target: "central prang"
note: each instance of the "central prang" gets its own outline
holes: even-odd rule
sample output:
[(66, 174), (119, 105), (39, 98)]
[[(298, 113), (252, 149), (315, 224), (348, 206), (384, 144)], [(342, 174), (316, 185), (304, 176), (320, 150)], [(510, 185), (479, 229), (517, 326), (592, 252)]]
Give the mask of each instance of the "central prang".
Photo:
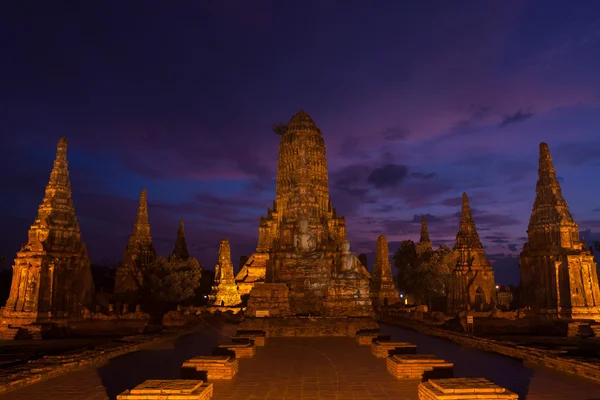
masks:
[[(276, 194), (272, 209), (268, 209), (266, 217), (261, 217), (257, 250), (248, 260), (235, 279), (242, 295), (249, 295), (248, 309), (262, 315), (309, 315), (327, 317), (373, 317), (374, 312), (369, 295), (370, 276), (365, 267), (350, 250), (350, 245), (346, 238), (346, 226), (344, 217), (338, 217), (329, 197), (328, 178), (325, 144), (321, 133), (308, 114), (301, 110), (291, 119), (280, 140)], [(269, 304), (276, 305), (277, 310), (269, 310)], [(281, 305), (289, 303), (289, 307)]]

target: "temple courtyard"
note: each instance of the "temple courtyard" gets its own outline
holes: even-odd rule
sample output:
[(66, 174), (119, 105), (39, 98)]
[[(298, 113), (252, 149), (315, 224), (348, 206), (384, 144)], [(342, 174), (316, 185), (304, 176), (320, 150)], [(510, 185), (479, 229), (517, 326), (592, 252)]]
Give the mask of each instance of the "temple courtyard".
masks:
[[(257, 347), (255, 357), (239, 359), (239, 371), (232, 380), (214, 382), (214, 399), (413, 399), (417, 399), (417, 380), (397, 381), (386, 369), (386, 361), (373, 356), (368, 347), (358, 347), (354, 338), (342, 337), (320, 338), (269, 338), (265, 347)], [(210, 355), (213, 347), (235, 332), (235, 326), (216, 327), (207, 325), (200, 331), (112, 359), (103, 365), (86, 368), (4, 394), (0, 399), (44, 400), (115, 399), (118, 394), (149, 379), (179, 379), (182, 362), (197, 355)], [(534, 400), (551, 399), (590, 400), (600, 398), (600, 384), (542, 368), (529, 367), (514, 359), (467, 348), (439, 339), (397, 327), (381, 325), (382, 334), (391, 335), (393, 339), (408, 341), (417, 345), (418, 353), (429, 353), (454, 363), (454, 375), (458, 377), (483, 377), (518, 394), (520, 399)]]

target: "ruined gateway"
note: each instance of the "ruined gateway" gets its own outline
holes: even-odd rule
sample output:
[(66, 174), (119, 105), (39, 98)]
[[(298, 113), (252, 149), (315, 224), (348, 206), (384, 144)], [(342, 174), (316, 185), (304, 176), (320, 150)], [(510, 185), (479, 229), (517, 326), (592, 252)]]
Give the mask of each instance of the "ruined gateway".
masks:
[(297, 316), (308, 315), (324, 317), (362, 317), (372, 321), (374, 313), (369, 295), (370, 285), (370, 274), (354, 254), (350, 252), (350, 245), (346, 238), (345, 218), (337, 216), (329, 198), (328, 177), (325, 145), (322, 134), (306, 112), (302, 111), (293, 116), (280, 138), (276, 196), (273, 206), (260, 221), (257, 250), (247, 261), (235, 278), (242, 295), (249, 295), (247, 314), (262, 316)]

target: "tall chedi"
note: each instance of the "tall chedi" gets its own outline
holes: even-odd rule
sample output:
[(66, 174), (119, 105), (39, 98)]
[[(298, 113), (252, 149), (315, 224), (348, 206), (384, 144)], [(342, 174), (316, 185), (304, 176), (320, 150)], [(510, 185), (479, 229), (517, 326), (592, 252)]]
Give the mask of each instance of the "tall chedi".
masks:
[(150, 234), (150, 226), (148, 217), (147, 196), (145, 188), (141, 193), (137, 215), (133, 231), (125, 251), (122, 264), (117, 268), (115, 282), (114, 293), (116, 300), (129, 303), (138, 301), (137, 295), (143, 282), (143, 272), (145, 268), (156, 260), (156, 252)]
[(424, 214), (421, 218), (421, 228), (420, 239), (418, 243), (424, 246), (431, 248), (433, 248), (433, 245), (430, 239), (426, 222), (426, 218)]
[(452, 274), (452, 281), (448, 298), (448, 313), (455, 313), (463, 310), (482, 311), (487, 311), (495, 307), (496, 301), (496, 290), (493, 270), (491, 264), (486, 258), (485, 252), (477, 232), (468, 200), (467, 194), (463, 192), (461, 219), (454, 249), (457, 254), (457, 263)]
[(182, 260), (188, 260), (190, 257), (185, 236), (184, 223), (183, 219), (180, 219), (179, 225), (177, 233), (176, 242), (172, 253), (170, 258), (176, 258)]
[(240, 294), (234, 278), (233, 264), (231, 260), (231, 250), (230, 245), (227, 239), (222, 239), (219, 246), (217, 263), (215, 267), (215, 280), (209, 300), (211, 305), (211, 311), (227, 309), (238, 311), (242, 301), (241, 300)]
[(330, 201), (325, 143), (321, 132), (307, 113), (301, 111), (292, 117), (280, 139), (275, 201), (272, 208), (267, 209), (267, 215), (260, 220), (257, 250), (248, 260), (235, 278), (243, 296), (252, 290), (258, 298), (258, 284), (271, 283), (284, 284), (277, 286), (283, 295), (289, 292), (292, 313), (301, 314), (340, 315), (373, 315), (369, 294), (370, 277), (364, 266), (351, 251), (347, 240), (345, 219), (338, 216)]
[(592, 253), (580, 238), (578, 225), (574, 221), (563, 195), (556, 175), (548, 145), (541, 142), (540, 147), (538, 177), (536, 188), (536, 196), (527, 232), (528, 239), (520, 256), (521, 282), (525, 305), (529, 306), (537, 315), (556, 320), (600, 320), (600, 291), (595, 260)]
[(13, 268), (13, 275), (10, 294), (2, 313), (2, 328), (15, 327), (59, 319), (79, 317), (84, 307), (91, 306), (94, 289), (89, 259), (86, 247), (82, 241), (80, 229), (73, 205), (67, 158), (67, 138), (61, 138), (58, 143), (56, 157), (43, 200), (38, 209), (38, 214), (28, 233), (28, 240), (17, 253)]
[(391, 305), (400, 301), (399, 297), (399, 293), (394, 283), (389, 258), (389, 254), (388, 241), (384, 235), (380, 235), (377, 240), (376, 254), (373, 273), (371, 283), (371, 291), (370, 295), (373, 306), (377, 308), (383, 306)]

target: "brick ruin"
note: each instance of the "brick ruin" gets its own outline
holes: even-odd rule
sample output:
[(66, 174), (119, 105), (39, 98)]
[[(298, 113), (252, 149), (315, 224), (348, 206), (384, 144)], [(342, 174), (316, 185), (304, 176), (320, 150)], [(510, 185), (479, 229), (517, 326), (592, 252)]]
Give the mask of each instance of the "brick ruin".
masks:
[(38, 214), (28, 233), (28, 239), (16, 255), (13, 267), (13, 275), (10, 293), (6, 305), (2, 310), (2, 336), (6, 338), (14, 338), (18, 328), (36, 330), (33, 326), (43, 323), (81, 317), (87, 307), (92, 307), (94, 288), (87, 248), (81, 239), (81, 232), (73, 205), (67, 158), (67, 138), (61, 138), (58, 143), (56, 157), (43, 200), (38, 209)]
[(190, 257), (185, 236), (184, 222), (182, 218), (179, 223), (176, 239), (175, 245), (170, 258), (176, 258), (182, 260), (188, 260)]
[(433, 245), (430, 239), (427, 226), (425, 214), (421, 218), (421, 227), (420, 238), (418, 243), (424, 246), (431, 248), (433, 248)]
[(578, 225), (574, 221), (563, 195), (556, 174), (549, 148), (546, 143), (540, 143), (538, 177), (536, 188), (536, 196), (527, 231), (528, 239), (520, 256), (521, 282), (524, 302), (536, 315), (554, 320), (593, 320), (600, 321), (600, 291), (595, 260), (592, 253), (580, 238)]
[(116, 301), (131, 304), (138, 302), (138, 293), (142, 284), (144, 268), (154, 262), (157, 257), (150, 233), (150, 226), (148, 217), (147, 196), (145, 188), (141, 193), (140, 198), (139, 205), (133, 231), (125, 251), (122, 264), (117, 268), (115, 280), (114, 297)]
[(227, 239), (221, 239), (218, 252), (218, 261), (215, 267), (215, 279), (211, 294), (209, 298), (212, 309), (227, 308), (239, 308), (242, 302), (238, 288), (235, 281), (233, 269), (233, 264), (231, 260), (231, 252), (230, 245)]
[(394, 304), (400, 301), (399, 293), (393, 280), (391, 265), (389, 259), (389, 251), (387, 239), (384, 235), (380, 235), (377, 240), (376, 254), (373, 273), (371, 283), (371, 289), (370, 296), (374, 307), (380, 307)]
[(452, 273), (450, 288), (448, 296), (448, 313), (455, 313), (466, 310), (479, 311), (488, 311), (494, 308), (496, 303), (496, 290), (493, 270), (491, 264), (486, 258), (485, 252), (477, 232), (468, 200), (467, 194), (463, 192), (461, 219), (454, 249), (458, 256), (456, 265)]

